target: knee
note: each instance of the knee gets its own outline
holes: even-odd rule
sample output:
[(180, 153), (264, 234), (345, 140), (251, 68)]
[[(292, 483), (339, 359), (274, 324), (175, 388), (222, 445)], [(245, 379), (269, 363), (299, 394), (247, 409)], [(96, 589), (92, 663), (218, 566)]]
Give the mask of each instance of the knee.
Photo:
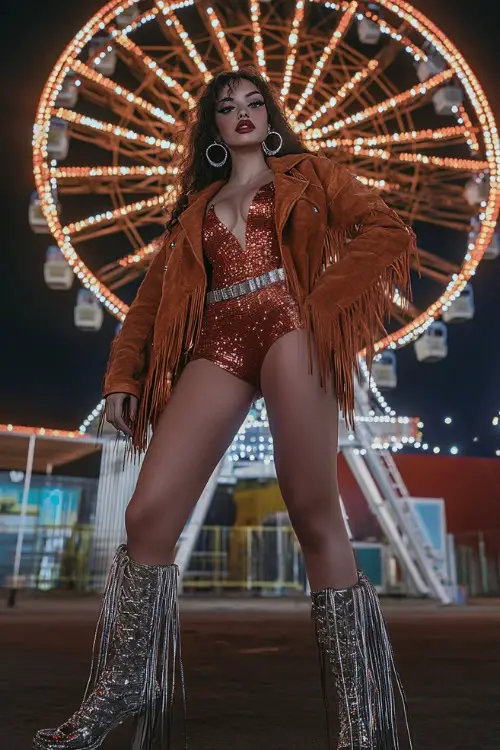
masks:
[(151, 501), (146, 502), (135, 496), (133, 496), (125, 512), (125, 527), (128, 536), (136, 539), (151, 536), (158, 524), (158, 518), (157, 505)]
[(345, 526), (340, 507), (339, 499), (330, 497), (327, 502), (324, 497), (317, 498), (310, 492), (301, 498), (296, 496), (294, 501), (288, 505), (289, 516), (296, 535), (301, 547), (309, 550), (320, 549), (331, 542), (332, 536), (338, 533), (345, 534)]

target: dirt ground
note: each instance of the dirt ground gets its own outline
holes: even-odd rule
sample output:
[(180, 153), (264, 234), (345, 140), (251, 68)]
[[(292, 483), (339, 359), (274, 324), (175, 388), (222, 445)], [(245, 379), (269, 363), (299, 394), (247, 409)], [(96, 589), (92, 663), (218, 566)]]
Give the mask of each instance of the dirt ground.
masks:
[[(239, 599), (183, 599), (181, 605), (183, 657), (187, 692), (189, 750), (327, 750), (324, 710), (321, 694), (318, 660), (307, 600)], [(383, 606), (409, 702), (417, 749), (440, 750), (495, 750), (500, 747), (500, 602), (475, 603), (464, 609), (438, 607), (432, 603), (383, 602)], [(58, 725), (79, 705), (88, 674), (90, 650), (98, 601), (93, 598), (42, 598), (21, 598), (12, 610), (0, 601), (0, 747), (10, 750), (28, 750), (36, 728)], [(110, 735), (103, 747), (109, 750), (126, 750), (129, 729), (126, 725)], [(183, 747), (181, 712), (177, 714), (174, 749)]]

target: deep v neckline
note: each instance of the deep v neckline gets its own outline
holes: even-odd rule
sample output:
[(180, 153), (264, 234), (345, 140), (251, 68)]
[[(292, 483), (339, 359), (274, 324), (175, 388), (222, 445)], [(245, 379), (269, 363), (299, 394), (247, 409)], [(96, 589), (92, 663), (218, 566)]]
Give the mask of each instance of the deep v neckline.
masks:
[(209, 207), (209, 212), (212, 211), (214, 216), (217, 221), (223, 228), (234, 240), (239, 246), (242, 252), (246, 252), (247, 242), (247, 232), (252, 210), (257, 197), (263, 189), (271, 185), (274, 185), (274, 180), (272, 180), (260, 186), (254, 194), (247, 213), (247, 218), (245, 222), (245, 230), (244, 235), (245, 247), (243, 247), (240, 241), (236, 236), (218, 216), (215, 210), (215, 205), (212, 203)]

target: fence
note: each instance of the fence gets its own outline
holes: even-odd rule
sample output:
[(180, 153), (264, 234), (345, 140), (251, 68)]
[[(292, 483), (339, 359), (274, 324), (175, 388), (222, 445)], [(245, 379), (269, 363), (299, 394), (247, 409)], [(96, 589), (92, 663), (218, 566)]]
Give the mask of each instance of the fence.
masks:
[[(304, 592), (307, 584), (304, 560), (293, 530), (287, 526), (252, 526), (242, 527), (204, 526), (201, 531), (183, 582), (183, 592), (233, 592), (266, 595), (279, 595)], [(105, 544), (100, 538), (96, 544), (91, 525), (54, 526), (40, 525), (26, 530), (23, 542), (20, 569), (20, 584), (23, 588), (45, 590), (97, 591), (101, 589), (115, 543)], [(458, 585), (463, 587), (469, 596), (485, 596), (500, 595), (500, 531), (458, 535), (455, 539), (455, 553)], [(381, 591), (386, 591), (390, 556), (380, 544), (354, 543), (358, 562)], [(17, 529), (9, 527), (8, 531), (0, 529), (0, 585), (10, 588), (16, 547)]]
[(500, 530), (494, 530), (455, 535), (455, 551), (458, 585), (464, 588), (469, 596), (500, 596)]
[[(228, 589), (258, 593), (267, 590), (279, 595), (288, 590), (303, 591), (307, 582), (302, 555), (292, 530), (288, 528), (206, 526), (202, 529), (187, 572), (184, 577), (184, 591), (202, 590), (217, 591)], [(24, 588), (46, 590), (61, 589), (77, 591), (90, 591), (101, 588), (114, 543), (106, 546), (101, 538), (98, 545), (93, 545), (93, 526), (66, 526), (37, 526), (26, 531), (23, 541), (20, 568), (20, 585)], [(8, 532), (0, 532), (0, 585), (10, 587), (16, 546), (17, 530), (11, 527)]]

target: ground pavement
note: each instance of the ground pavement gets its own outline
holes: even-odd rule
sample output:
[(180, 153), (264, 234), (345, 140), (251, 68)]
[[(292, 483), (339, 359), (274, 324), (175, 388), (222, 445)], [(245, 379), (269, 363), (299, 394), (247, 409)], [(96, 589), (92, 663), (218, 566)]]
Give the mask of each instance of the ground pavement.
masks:
[[(273, 599), (182, 599), (183, 657), (187, 691), (190, 750), (327, 750), (324, 711), (321, 695), (318, 660), (307, 600)], [(409, 701), (418, 750), (497, 750), (500, 746), (500, 602), (475, 603), (466, 608), (440, 608), (433, 604), (387, 601), (383, 605)], [(0, 601), (0, 746), (1, 750), (29, 750), (35, 729), (59, 724), (79, 705), (88, 674), (89, 656), (98, 601), (94, 598), (21, 597), (13, 610), (6, 607), (4, 599)], [(127, 750), (128, 727), (123, 727), (109, 736), (103, 748), (110, 750)], [(174, 750), (183, 748), (182, 721), (176, 723)]]

